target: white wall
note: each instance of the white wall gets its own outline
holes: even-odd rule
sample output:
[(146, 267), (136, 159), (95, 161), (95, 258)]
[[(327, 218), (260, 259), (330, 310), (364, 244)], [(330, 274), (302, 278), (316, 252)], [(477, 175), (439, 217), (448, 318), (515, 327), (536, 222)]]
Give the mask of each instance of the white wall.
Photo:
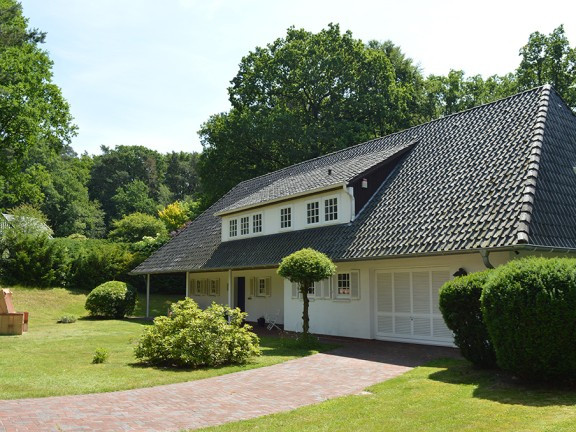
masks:
[[(243, 271), (238, 270), (232, 272), (232, 291), (230, 295), (232, 302), (231, 306), (235, 307), (234, 278), (241, 277), (245, 277), (245, 311), (248, 313), (247, 320), (255, 322), (260, 317), (275, 314), (280, 311), (278, 323), (283, 324), (284, 298), (284, 288), (283, 279), (277, 275), (275, 269)], [(229, 290), (228, 283), (228, 272), (205, 272), (201, 273), (189, 273), (189, 280), (212, 280), (216, 279), (220, 281), (220, 296), (201, 295), (199, 296), (194, 294), (194, 287), (190, 283), (189, 297), (195, 300), (201, 308), (206, 308), (213, 302), (228, 305), (229, 298), (228, 294)], [(261, 297), (256, 295), (251, 295), (250, 284), (250, 279), (256, 277), (270, 277), (271, 285), (270, 296)]]
[[(391, 270), (401, 268), (447, 268), (451, 276), (460, 268), (464, 268), (468, 273), (485, 270), (485, 266), (479, 253), (469, 254), (407, 258), (401, 258), (365, 261), (341, 263), (337, 263), (337, 272), (344, 272), (355, 270), (360, 270), (360, 298), (356, 300), (313, 299), (310, 303), (310, 329), (311, 333), (371, 339), (375, 338), (375, 271), (380, 270)], [(301, 331), (302, 325), (302, 300), (292, 298), (291, 283), (285, 279), (284, 292), (285, 318), (285, 330), (296, 331)], [(509, 252), (492, 252), (490, 256), (490, 260), (494, 266), (500, 265), (513, 258)]]
[[(331, 191), (273, 204), (249, 211), (242, 212), (231, 215), (222, 216), (222, 241), (234, 240), (251, 237), (311, 228), (316, 228), (320, 226), (340, 224), (349, 222), (353, 219), (354, 205), (353, 198), (348, 192), (343, 189), (339, 189)], [(338, 217), (335, 221), (324, 222), (324, 199), (336, 197), (338, 201)], [(320, 222), (315, 224), (307, 224), (307, 203), (312, 201), (320, 201)], [(280, 208), (292, 207), (292, 226), (289, 228), (280, 229)], [(262, 214), (263, 221), (263, 229), (261, 233), (252, 234), (252, 214)], [(250, 220), (250, 234), (246, 235), (240, 235), (240, 218), (244, 216), (249, 216)], [(229, 221), (236, 218), (238, 234), (236, 237), (229, 237)]]

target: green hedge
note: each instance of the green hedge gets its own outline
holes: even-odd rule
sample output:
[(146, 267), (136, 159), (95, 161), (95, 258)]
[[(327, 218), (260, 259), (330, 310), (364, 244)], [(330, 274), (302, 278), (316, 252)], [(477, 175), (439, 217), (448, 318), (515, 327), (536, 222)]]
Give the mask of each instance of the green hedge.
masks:
[(567, 379), (576, 379), (576, 259), (557, 259), (529, 258), (511, 262), (499, 268), (488, 281), (484, 288), (481, 301), (485, 322), (496, 351), (497, 363), (502, 369), (510, 371), (521, 377), (532, 380)]
[(120, 281), (110, 281), (100, 285), (90, 292), (86, 300), (85, 307), (92, 316), (120, 319), (133, 313), (136, 305), (137, 297), (136, 291), (132, 286)]
[(71, 263), (66, 248), (56, 242), (45, 233), (17, 233), (11, 230), (7, 230), (0, 240), (0, 277), (5, 284), (12, 285), (20, 285), (41, 287), (60, 286), (66, 285)]
[(455, 343), (459, 348), (463, 357), (480, 367), (491, 368), (496, 367), (496, 356), (485, 325), (483, 319), (480, 300), (483, 287), (492, 271), (488, 270), (483, 272), (473, 273), (469, 275), (458, 277), (444, 284), (440, 291), (439, 304), (444, 320), (449, 328), (453, 331)]

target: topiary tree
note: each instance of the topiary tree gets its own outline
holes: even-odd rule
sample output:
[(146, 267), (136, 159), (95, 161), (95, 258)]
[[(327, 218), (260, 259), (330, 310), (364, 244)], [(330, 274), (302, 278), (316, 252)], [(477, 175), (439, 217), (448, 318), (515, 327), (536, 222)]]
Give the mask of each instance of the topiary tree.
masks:
[(188, 298), (172, 305), (170, 316), (162, 316), (154, 319), (154, 325), (146, 329), (140, 339), (135, 351), (135, 358), (156, 365), (182, 367), (216, 366), (234, 363), (244, 363), (247, 359), (260, 353), (258, 337), (251, 331), (251, 327), (242, 323), (247, 314), (242, 312), (238, 308), (234, 309), (214, 303), (203, 311), (192, 299)]
[(528, 380), (569, 379), (576, 380), (576, 259), (562, 259), (528, 258), (522, 260), (512, 261), (498, 269), (485, 285), (481, 299), (483, 315), (491, 340), (494, 345), (498, 366)]
[(303, 301), (303, 312), (302, 316), (303, 322), (303, 338), (309, 337), (309, 305), (308, 292), (315, 282), (318, 282), (331, 276), (335, 273), (336, 267), (329, 257), (322, 253), (309, 248), (305, 248), (290, 255), (283, 258), (277, 271), (278, 274), (294, 283), (299, 283), (299, 290), (302, 295)]
[(445, 322), (449, 329), (453, 331), (455, 343), (459, 348), (463, 357), (479, 367), (492, 368), (496, 366), (496, 358), (493, 345), (490, 340), (488, 332), (483, 320), (480, 300), (483, 287), (492, 271), (487, 269), (486, 271), (458, 277), (445, 283), (440, 290), (439, 301), (439, 306)]
[(125, 316), (132, 314), (135, 308), (137, 300), (137, 294), (135, 289), (130, 285), (124, 282), (116, 281), (109, 281), (98, 286), (91, 291), (86, 300), (85, 307), (92, 316), (121, 319)]

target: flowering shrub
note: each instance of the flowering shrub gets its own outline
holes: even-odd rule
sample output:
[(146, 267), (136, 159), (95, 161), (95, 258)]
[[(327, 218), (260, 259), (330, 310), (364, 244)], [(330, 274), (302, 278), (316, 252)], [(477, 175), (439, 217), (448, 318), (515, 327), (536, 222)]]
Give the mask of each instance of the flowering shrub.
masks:
[(182, 367), (189, 367), (214, 366), (245, 363), (247, 359), (260, 353), (258, 337), (251, 331), (251, 327), (243, 324), (246, 313), (241, 312), (238, 308), (234, 309), (214, 303), (205, 310), (201, 310), (192, 299), (187, 298), (172, 305), (172, 310), (170, 316), (163, 316), (155, 318), (154, 325), (144, 331), (135, 350), (135, 357), (141, 361), (155, 365)]

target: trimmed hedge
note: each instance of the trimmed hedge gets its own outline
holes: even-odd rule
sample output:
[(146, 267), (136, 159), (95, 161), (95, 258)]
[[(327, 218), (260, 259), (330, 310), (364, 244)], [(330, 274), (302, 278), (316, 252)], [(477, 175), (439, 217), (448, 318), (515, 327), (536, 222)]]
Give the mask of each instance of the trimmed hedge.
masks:
[(172, 305), (172, 311), (169, 317), (161, 316), (154, 319), (154, 325), (145, 330), (135, 350), (136, 359), (155, 365), (178, 367), (198, 367), (245, 363), (247, 359), (260, 353), (258, 337), (251, 331), (251, 327), (242, 323), (247, 315), (238, 309), (234, 309), (214, 303), (205, 310), (201, 310), (192, 299), (188, 298)]
[(136, 306), (137, 296), (136, 290), (132, 286), (120, 281), (109, 281), (100, 285), (90, 292), (86, 300), (85, 307), (92, 316), (121, 319), (125, 316), (132, 314)]
[(449, 329), (453, 331), (455, 344), (459, 347), (462, 356), (478, 367), (491, 368), (496, 367), (496, 356), (485, 325), (483, 319), (480, 300), (483, 287), (492, 271), (488, 270), (483, 272), (473, 273), (469, 275), (458, 277), (445, 283), (440, 290), (439, 305), (445, 322)]
[(576, 378), (576, 259), (558, 259), (528, 258), (516, 261), (512, 261), (498, 269), (485, 285), (481, 299), (484, 318), (490, 337), (495, 348), (498, 365), (503, 369), (514, 373), (523, 378), (538, 381), (543, 380)]

